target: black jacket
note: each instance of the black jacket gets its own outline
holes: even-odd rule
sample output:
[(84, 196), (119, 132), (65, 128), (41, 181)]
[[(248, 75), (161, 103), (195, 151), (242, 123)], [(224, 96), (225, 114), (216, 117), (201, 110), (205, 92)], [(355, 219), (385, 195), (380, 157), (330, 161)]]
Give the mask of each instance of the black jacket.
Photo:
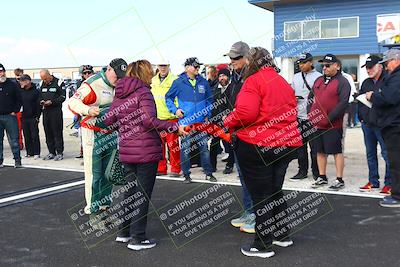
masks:
[(232, 110), (228, 99), (231, 85), (230, 83), (223, 93), (222, 92), (222, 88), (216, 86), (213, 91), (213, 108), (211, 111), (212, 115), (211, 119), (212, 123), (219, 124), (217, 125), (223, 126), (223, 122), (222, 118), (223, 116), (227, 116), (231, 111)]
[(27, 118), (25, 119), (34, 118), (39, 118), (40, 116), (41, 111), (42, 107), (41, 107), (39, 99), (40, 93), (35, 84), (34, 85), (33, 83), (31, 88), (27, 90), (25, 89), (21, 89), (22, 103), (23, 108), (22, 113), (22, 118)]
[(374, 107), (377, 111), (378, 122), (378, 126), (382, 129), (387, 127), (396, 126), (400, 126), (400, 65), (388, 75), (382, 85), (380, 89), (372, 94), (371, 101)]
[(242, 69), (241, 73), (238, 73), (235, 71), (232, 72), (231, 82), (229, 90), (229, 96), (228, 100), (229, 102), (229, 106), (231, 106), (231, 109), (232, 111), (235, 106), (237, 96), (239, 93), (244, 82), (243, 79), (243, 75), (246, 70), (245, 69)]
[(15, 112), (15, 113), (20, 111), (22, 103), (20, 91), (20, 87), (14, 82), (7, 78), (5, 82), (4, 83), (0, 83), (0, 115), (6, 115)]
[[(360, 102), (358, 102), (358, 114), (360, 121), (368, 126), (368, 127), (373, 128), (378, 127), (378, 123), (377, 112), (376, 108), (374, 107), (370, 109), (365, 105)], [(371, 91), (378, 92), (379, 89), (383, 84), (388, 74), (384, 71), (382, 71), (382, 73), (379, 78), (376, 82), (371, 78), (367, 78), (367, 79), (363, 81), (359, 94), (364, 94), (367, 92)]]
[(65, 100), (66, 96), (65, 94), (65, 90), (63, 88), (63, 82), (57, 78), (53, 76), (53, 77), (52, 81), (48, 84), (43, 83), (45, 82), (41, 82), (40, 89), (40, 101), (43, 100), (45, 101), (50, 100), (52, 103), (52, 105), (44, 107), (44, 110), (59, 108), (60, 109), (62, 108), (62, 104)]

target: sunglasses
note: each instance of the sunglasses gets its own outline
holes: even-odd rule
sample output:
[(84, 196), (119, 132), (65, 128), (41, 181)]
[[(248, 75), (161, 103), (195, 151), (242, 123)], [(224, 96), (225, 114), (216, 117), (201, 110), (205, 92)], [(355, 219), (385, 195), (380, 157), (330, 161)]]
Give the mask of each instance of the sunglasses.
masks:
[(234, 58), (230, 57), (231, 60), (236, 60), (234, 61), (242, 59), (243, 57), (244, 56), (239, 56)]
[(329, 68), (333, 65), (331, 64), (322, 64), (322, 67), (325, 68)]

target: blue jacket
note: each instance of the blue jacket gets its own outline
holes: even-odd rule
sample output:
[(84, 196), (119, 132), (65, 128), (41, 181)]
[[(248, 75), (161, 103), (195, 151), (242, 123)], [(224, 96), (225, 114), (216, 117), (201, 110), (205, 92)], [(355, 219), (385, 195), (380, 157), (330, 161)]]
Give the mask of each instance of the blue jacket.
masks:
[(400, 126), (400, 65), (388, 75), (384, 81), (380, 89), (372, 94), (371, 101), (373, 103), (373, 107), (377, 112), (378, 122), (378, 126), (382, 129), (387, 127)]
[[(184, 117), (179, 119), (179, 125), (187, 125), (198, 122), (205, 122), (205, 117), (211, 118), (211, 112), (213, 100), (211, 89), (207, 80), (200, 75), (196, 75), (196, 83), (195, 87), (192, 86), (186, 73), (182, 73), (172, 84), (171, 87), (165, 96), (167, 106), (170, 112), (174, 114), (176, 113), (177, 109), (182, 109), (184, 113)], [(176, 97), (178, 100), (178, 108), (174, 102)]]

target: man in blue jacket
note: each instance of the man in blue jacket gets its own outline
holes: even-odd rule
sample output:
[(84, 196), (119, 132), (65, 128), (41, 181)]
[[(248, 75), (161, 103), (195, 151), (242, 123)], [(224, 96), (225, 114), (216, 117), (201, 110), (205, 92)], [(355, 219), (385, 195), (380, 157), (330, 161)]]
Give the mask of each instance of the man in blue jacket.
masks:
[(382, 62), (385, 64), (389, 74), (380, 89), (376, 91), (371, 91), (366, 93), (366, 98), (372, 102), (373, 108), (377, 110), (378, 125), (381, 129), (382, 135), (386, 146), (389, 163), (389, 169), (392, 180), (391, 196), (386, 196), (380, 203), (381, 206), (388, 207), (400, 207), (400, 159), (399, 155), (400, 147), (400, 67), (400, 49), (390, 49), (386, 54)]
[[(184, 64), (185, 70), (173, 83), (165, 96), (168, 109), (179, 118), (179, 124), (187, 126), (196, 123), (206, 123), (211, 116), (212, 102), (212, 92), (210, 87), (208, 81), (199, 74), (199, 69), (201, 64), (196, 57), (186, 59)], [(212, 174), (212, 167), (210, 163), (210, 157), (208, 149), (208, 138), (207, 133), (195, 131), (181, 139), (181, 168), (185, 178), (184, 183), (191, 183), (190, 172), (190, 151), (198, 148), (200, 152), (201, 164), (206, 175), (206, 179), (216, 183), (216, 179)], [(176, 97), (178, 100), (178, 107), (174, 102)]]

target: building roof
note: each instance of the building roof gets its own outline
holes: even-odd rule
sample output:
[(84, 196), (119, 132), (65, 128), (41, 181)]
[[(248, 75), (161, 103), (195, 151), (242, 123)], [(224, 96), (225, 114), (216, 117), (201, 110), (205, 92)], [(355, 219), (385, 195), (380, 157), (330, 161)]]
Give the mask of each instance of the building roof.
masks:
[(279, 4), (279, 5), (290, 4), (302, 3), (306, 2), (310, 2), (312, 1), (302, 0), (248, 0), (249, 3), (257, 6), (268, 10), (272, 12), (274, 11), (274, 5)]

